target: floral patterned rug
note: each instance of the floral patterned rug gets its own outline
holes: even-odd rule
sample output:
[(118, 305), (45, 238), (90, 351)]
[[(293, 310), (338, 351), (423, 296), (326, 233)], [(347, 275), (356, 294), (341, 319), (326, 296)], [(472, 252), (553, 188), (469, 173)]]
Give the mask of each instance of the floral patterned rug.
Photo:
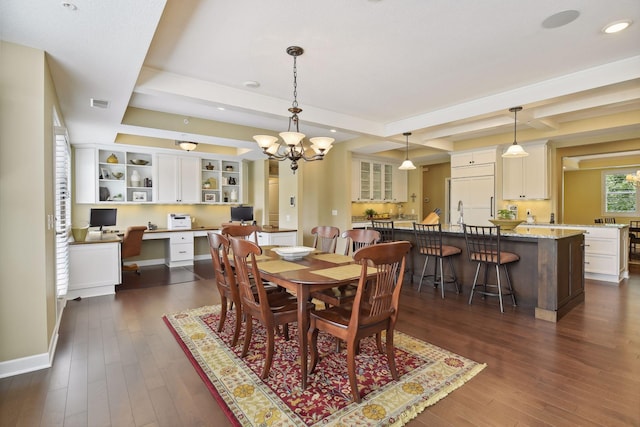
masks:
[(290, 341), (276, 335), (274, 360), (267, 381), (260, 379), (266, 352), (264, 328), (254, 320), (253, 337), (248, 354), (244, 359), (240, 358), (244, 333), (244, 327), (237, 347), (230, 348), (235, 315), (231, 309), (221, 333), (216, 332), (219, 319), (220, 306), (214, 304), (162, 317), (209, 389), (226, 413), (234, 426), (401, 426), (479, 373), (485, 366), (397, 331), (394, 337), (399, 381), (393, 381), (388, 368), (386, 355), (378, 353), (373, 337), (362, 340), (360, 353), (356, 359), (358, 386), (362, 397), (362, 404), (352, 403), (346, 363), (346, 349), (336, 354), (334, 338), (321, 332), (318, 338), (320, 360), (314, 373), (310, 375), (306, 391), (301, 388), (296, 325), (290, 327)]

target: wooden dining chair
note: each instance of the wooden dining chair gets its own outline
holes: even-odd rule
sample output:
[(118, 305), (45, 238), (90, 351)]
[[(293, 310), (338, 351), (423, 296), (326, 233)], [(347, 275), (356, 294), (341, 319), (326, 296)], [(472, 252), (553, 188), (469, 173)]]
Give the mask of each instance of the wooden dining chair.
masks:
[[(351, 303), (355, 297), (357, 285), (345, 284), (334, 288), (317, 291), (311, 293), (312, 297), (322, 302), (327, 306), (336, 306)], [(349, 255), (353, 253), (357, 250), (363, 247), (375, 244), (380, 240), (380, 235), (377, 231), (369, 229), (355, 229), (343, 231), (342, 236), (346, 241), (345, 251), (344, 255)]]
[(314, 237), (312, 248), (313, 247), (323, 252), (330, 253), (335, 253), (337, 244), (337, 240), (340, 234), (339, 228), (331, 226), (317, 226), (311, 229), (311, 233)]
[[(253, 324), (252, 320), (254, 317), (265, 326), (267, 337), (266, 357), (261, 377), (264, 379), (268, 377), (274, 353), (276, 327), (284, 324), (284, 336), (288, 341), (288, 330), (287, 325), (297, 321), (297, 301), (296, 297), (285, 292), (279, 292), (267, 293), (262, 281), (256, 260), (256, 255), (260, 255), (262, 251), (258, 245), (250, 241), (231, 237), (230, 245), (234, 260), (237, 281), (243, 313), (246, 315), (244, 343), (241, 358), (247, 355), (252, 336)], [(308, 302), (306, 310), (312, 310), (312, 305)], [(257, 294), (254, 294), (254, 286)], [(249, 279), (251, 274), (253, 280)]]
[(254, 225), (223, 224), (221, 231), (221, 234), (228, 238), (232, 237), (244, 239), (248, 239), (252, 241), (258, 246), (258, 234), (261, 230), (260, 226)]
[[(394, 330), (398, 314), (400, 293), (403, 280), (406, 257), (412, 245), (407, 240), (373, 245), (359, 249), (354, 255), (354, 260), (362, 264), (362, 269), (355, 298), (352, 307), (337, 306), (310, 313), (310, 326), (308, 335), (311, 351), (311, 363), (310, 374), (314, 371), (319, 360), (317, 341), (318, 332), (323, 331), (347, 342), (347, 368), (353, 401), (360, 403), (361, 399), (357, 384), (355, 360), (359, 341), (363, 338), (375, 335), (378, 352), (384, 353), (380, 332), (386, 331), (386, 354), (390, 372), (394, 380), (398, 379), (395, 363)], [(376, 268), (376, 279), (369, 281), (367, 277), (370, 266)], [(370, 289), (364, 289), (368, 284)]]
[(236, 345), (239, 337), (242, 321), (242, 307), (237, 284), (235, 278), (235, 274), (230, 264), (228, 256), (229, 248), (229, 240), (221, 234), (213, 232), (208, 232), (207, 234), (209, 245), (214, 271), (216, 285), (220, 294), (221, 304), (221, 312), (217, 331), (221, 332), (224, 324), (229, 306), (233, 307), (235, 304), (235, 325), (232, 343), (232, 347)]
[[(630, 230), (629, 235), (629, 256), (636, 258), (640, 253), (640, 231), (635, 231), (636, 230), (640, 230), (640, 220), (630, 220), (629, 223)], [(632, 228), (634, 231), (631, 231)]]

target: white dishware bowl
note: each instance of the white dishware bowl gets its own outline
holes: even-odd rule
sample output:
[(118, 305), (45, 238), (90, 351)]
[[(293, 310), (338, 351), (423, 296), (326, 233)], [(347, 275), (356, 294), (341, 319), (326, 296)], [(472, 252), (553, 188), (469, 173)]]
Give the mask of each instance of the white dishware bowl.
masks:
[(298, 260), (308, 255), (316, 249), (311, 247), (297, 246), (293, 246), (291, 247), (283, 247), (275, 248), (274, 251), (279, 255), (286, 260)]

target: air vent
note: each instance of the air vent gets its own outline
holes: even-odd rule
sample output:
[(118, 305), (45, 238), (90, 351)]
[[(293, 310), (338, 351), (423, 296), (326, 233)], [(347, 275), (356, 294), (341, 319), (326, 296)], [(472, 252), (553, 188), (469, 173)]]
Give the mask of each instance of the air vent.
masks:
[(90, 106), (95, 108), (99, 108), (106, 109), (109, 107), (109, 102), (110, 101), (91, 98), (90, 101)]

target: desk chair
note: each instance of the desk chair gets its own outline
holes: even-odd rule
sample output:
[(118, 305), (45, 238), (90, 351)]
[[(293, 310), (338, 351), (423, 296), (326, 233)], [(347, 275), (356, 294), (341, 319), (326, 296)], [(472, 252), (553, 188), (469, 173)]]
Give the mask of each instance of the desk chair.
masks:
[[(332, 307), (325, 310), (311, 311), (308, 338), (311, 350), (310, 373), (314, 371), (319, 359), (317, 344), (318, 331), (323, 331), (347, 342), (347, 368), (353, 401), (359, 403), (361, 399), (357, 384), (356, 369), (356, 355), (359, 341), (363, 338), (375, 335), (378, 352), (384, 353), (380, 332), (386, 331), (386, 353), (389, 369), (394, 380), (398, 379), (395, 362), (394, 331), (399, 309), (399, 299), (403, 280), (406, 257), (410, 250), (411, 244), (407, 240), (373, 245), (358, 250), (354, 255), (354, 260), (362, 264), (362, 272), (359, 279), (356, 296), (351, 308), (339, 307)], [(376, 280), (367, 280), (367, 271), (369, 266), (377, 268)]]
[(445, 277), (443, 265), (443, 260), (445, 257), (448, 261), (450, 272), (450, 279), (446, 280), (446, 283), (454, 283), (456, 287), (456, 293), (460, 293), (460, 288), (456, 276), (452, 260), (452, 257), (461, 253), (461, 249), (457, 247), (448, 245), (443, 245), (442, 238), (441, 224), (421, 224), (413, 222), (415, 238), (418, 250), (421, 255), (425, 255), (425, 262), (422, 271), (418, 292), (420, 291), (430, 257), (435, 257), (435, 262), (433, 280), (434, 287), (437, 287), (438, 269), (440, 270), (440, 278), (439, 282), (441, 290), (443, 300), (445, 296), (444, 286), (445, 282)]
[[(502, 300), (504, 295), (511, 295), (513, 306), (516, 306), (515, 292), (512, 287), (507, 267), (509, 263), (515, 262), (520, 259), (518, 255), (514, 253), (502, 251), (500, 244), (500, 226), (475, 226), (463, 224), (463, 229), (467, 247), (468, 256), (470, 262), (477, 262), (477, 266), (473, 284), (470, 295), (468, 304), (472, 303), (474, 292), (479, 293), (484, 296), (499, 296), (500, 311), (504, 313), (503, 302)], [(495, 266), (497, 284), (487, 284), (488, 270), (491, 265)], [(500, 273), (500, 266), (502, 266), (504, 271), (507, 283), (507, 293), (503, 292), (501, 284)], [(481, 266), (484, 266), (484, 282), (478, 285), (478, 278)], [(497, 292), (492, 292), (487, 288), (495, 288)], [(476, 290), (477, 286), (482, 286), (482, 290)]]
[(335, 253), (337, 244), (337, 240), (340, 234), (339, 228), (331, 226), (315, 226), (311, 231), (311, 233), (314, 237), (313, 247), (323, 252), (331, 253)]
[(139, 276), (140, 272), (138, 265), (134, 263), (128, 265), (124, 265), (124, 259), (139, 255), (141, 252), (141, 247), (143, 234), (147, 227), (145, 226), (129, 226), (126, 231), (123, 238), (121, 248), (121, 255), (122, 271), (135, 271)]

